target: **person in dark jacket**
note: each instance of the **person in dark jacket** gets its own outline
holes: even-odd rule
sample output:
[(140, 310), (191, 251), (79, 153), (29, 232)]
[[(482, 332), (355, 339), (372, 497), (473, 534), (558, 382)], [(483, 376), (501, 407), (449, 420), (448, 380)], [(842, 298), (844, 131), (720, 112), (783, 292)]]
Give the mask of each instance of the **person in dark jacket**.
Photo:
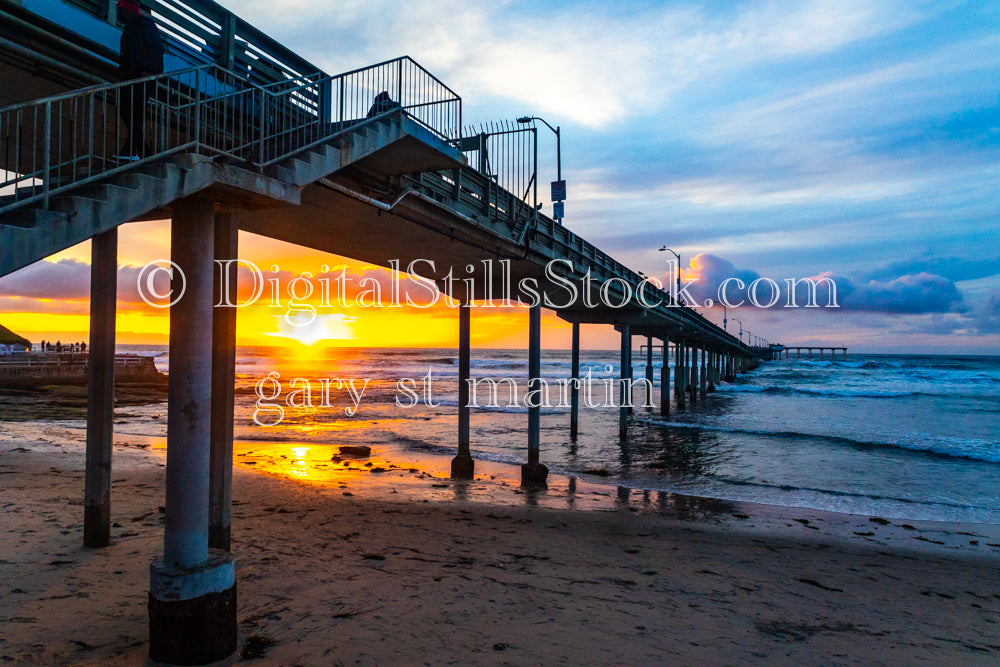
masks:
[[(116, 5), (119, 17), (124, 25), (121, 39), (119, 71), (122, 80), (136, 79), (162, 73), (164, 68), (163, 61), (164, 48), (158, 28), (150, 16), (148, 7), (132, 0), (117, 0)], [(119, 114), (127, 129), (127, 137), (116, 159), (136, 160), (146, 156), (149, 152), (145, 139), (145, 105), (153, 86), (150, 82), (141, 82), (120, 88)]]
[(381, 91), (376, 97), (366, 116), (370, 118), (375, 116), (400, 107), (400, 103), (393, 100), (387, 91)]

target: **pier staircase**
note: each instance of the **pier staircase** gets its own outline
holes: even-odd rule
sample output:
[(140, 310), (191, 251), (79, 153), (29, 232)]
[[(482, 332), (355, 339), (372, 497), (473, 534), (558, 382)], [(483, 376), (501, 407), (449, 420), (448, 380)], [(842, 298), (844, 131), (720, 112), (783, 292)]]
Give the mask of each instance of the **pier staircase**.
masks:
[[(169, 216), (171, 202), (209, 189), (220, 208), (259, 209), (298, 205), (301, 188), (346, 170), (380, 180), (401, 175), (462, 167), (465, 161), (455, 142), (461, 123), (461, 99), (408, 57), (334, 76), (314, 75), (271, 85), (255, 85), (216, 65), (200, 66), (129, 82), (99, 85), (0, 109), (0, 157), (3, 169), (0, 185), (0, 275), (4, 275), (129, 221)], [(123, 160), (115, 154), (125, 138), (117, 110), (129, 94), (136, 94), (147, 106), (145, 134), (150, 146), (141, 159)], [(370, 108), (379, 88), (391, 86), (401, 98), (389, 108)]]

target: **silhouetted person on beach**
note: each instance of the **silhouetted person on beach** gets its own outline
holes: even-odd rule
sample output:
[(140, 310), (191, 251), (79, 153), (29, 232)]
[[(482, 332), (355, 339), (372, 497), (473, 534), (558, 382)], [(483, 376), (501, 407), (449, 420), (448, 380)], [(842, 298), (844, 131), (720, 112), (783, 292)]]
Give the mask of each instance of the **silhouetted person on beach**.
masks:
[[(132, 0), (117, 0), (116, 5), (119, 17), (124, 25), (121, 39), (119, 71), (122, 80), (130, 80), (162, 73), (164, 48), (158, 28), (150, 16), (148, 7)], [(144, 121), (146, 101), (155, 83), (143, 82), (120, 88), (119, 114), (127, 129), (127, 136), (125, 142), (116, 158), (124, 160), (136, 160), (146, 156), (149, 152), (145, 143)]]

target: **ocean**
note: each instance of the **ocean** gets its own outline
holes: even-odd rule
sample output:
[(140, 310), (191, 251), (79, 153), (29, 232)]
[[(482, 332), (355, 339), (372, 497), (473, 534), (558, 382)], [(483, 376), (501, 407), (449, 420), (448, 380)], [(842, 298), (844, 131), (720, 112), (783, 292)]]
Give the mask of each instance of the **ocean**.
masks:
[[(557, 379), (569, 377), (570, 352), (545, 350), (541, 375), (552, 384), (551, 404), (541, 410), (541, 458), (553, 474), (571, 476), (597, 484), (673, 492), (713, 498), (916, 520), (940, 520), (1000, 524), (1000, 357), (888, 355), (850, 355), (845, 359), (796, 358), (767, 362), (703, 399), (660, 416), (658, 387), (650, 408), (642, 407), (644, 391), (635, 390), (636, 407), (625, 440), (619, 439), (617, 407), (605, 407), (605, 385), (618, 377), (618, 351), (582, 351), (581, 374), (594, 379), (590, 406), (581, 401), (579, 436), (574, 443), (569, 436), (569, 408), (560, 406)], [(237, 354), (236, 440), (297, 443), (319, 450), (345, 444), (373, 444), (430, 456), (453, 457), (457, 440), (457, 349), (369, 349), (307, 348), (294, 343), (294, 347), (240, 347)], [(472, 378), (513, 379), (520, 391), (520, 405), (510, 405), (505, 388), (494, 406), (472, 409), (471, 448), (475, 459), (517, 464), (527, 460), (527, 409), (523, 406), (527, 375), (527, 353), (523, 350), (473, 350)], [(129, 409), (116, 423), (116, 432), (165, 435), (165, 405)], [(119, 346), (119, 351), (155, 354), (159, 370), (168, 371), (169, 358), (164, 347)], [(645, 354), (633, 353), (635, 378), (645, 377)], [(478, 392), (480, 406), (490, 402), (483, 383)], [(661, 357), (654, 356), (654, 377), (658, 379)]]

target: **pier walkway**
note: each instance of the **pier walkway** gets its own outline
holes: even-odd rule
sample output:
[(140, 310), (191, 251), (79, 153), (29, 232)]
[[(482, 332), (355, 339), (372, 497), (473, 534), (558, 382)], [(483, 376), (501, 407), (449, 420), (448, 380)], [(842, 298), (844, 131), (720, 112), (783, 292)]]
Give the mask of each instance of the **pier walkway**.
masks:
[[(163, 558), (152, 565), (150, 578), (150, 658), (164, 663), (193, 664), (225, 658), (235, 650), (235, 579), (229, 550), (236, 308), (215, 308), (215, 261), (238, 258), (237, 231), (242, 230), (402, 271), (416, 269), (459, 303), (459, 354), (458, 452), (451, 471), (455, 477), (471, 478), (474, 469), (469, 432), (468, 384), (473, 303), (527, 297), (529, 388), (540, 383), (542, 307), (548, 308), (573, 325), (572, 378), (579, 378), (580, 325), (612, 325), (621, 335), (621, 434), (626, 437), (633, 380), (630, 376), (633, 336), (674, 352), (673, 390), (667, 363), (661, 366), (661, 411), (669, 413), (671, 392), (677, 404), (700, 400), (718, 383), (754, 367), (764, 351), (746, 345), (538, 209), (535, 128), (463, 128), (462, 98), (412, 59), (404, 57), (336, 75), (327, 74), (209, 0), (181, 3), (149, 1), (168, 47), (166, 74), (112, 84), (119, 32), (111, 0), (1, 0), (0, 23), (6, 27), (0, 69), (5, 85), (0, 131), (3, 178), (0, 188), (0, 277), (90, 238), (92, 249), (90, 370), (84, 543), (98, 548), (109, 541), (118, 226), (132, 221), (169, 218), (172, 222), (171, 259), (186, 277), (184, 296), (171, 306), (166, 515)], [(122, 163), (112, 158), (124, 139), (117, 108), (131, 89), (147, 101), (146, 136), (151, 151), (140, 160)], [(527, 454), (521, 477), (525, 486), (545, 486), (547, 470), (541, 460), (538, 405), (527, 412)], [(569, 429), (577, 437), (579, 398), (574, 388)], [(372, 107), (381, 91), (393, 98), (391, 108)]]
[(791, 351), (795, 351), (797, 358), (801, 358), (804, 350), (808, 359), (813, 357), (813, 351), (817, 351), (820, 359), (824, 357), (824, 352), (829, 352), (829, 359), (835, 359), (838, 352), (840, 352), (842, 360), (847, 358), (847, 347), (839, 346), (835, 347), (823, 346), (780, 346), (777, 358), (781, 358), (780, 354), (784, 352), (784, 358), (788, 359)]

